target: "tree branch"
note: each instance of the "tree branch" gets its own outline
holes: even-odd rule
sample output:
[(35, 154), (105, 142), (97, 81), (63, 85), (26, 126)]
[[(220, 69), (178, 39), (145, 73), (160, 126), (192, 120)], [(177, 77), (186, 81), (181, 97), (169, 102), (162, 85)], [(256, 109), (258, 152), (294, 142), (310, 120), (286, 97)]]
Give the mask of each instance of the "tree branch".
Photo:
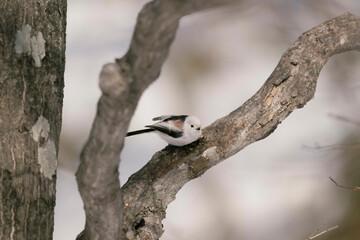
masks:
[[(325, 22), (303, 34), (290, 47), (283, 55), (274, 71), (257, 93), (237, 109), (226, 116), (218, 120), (203, 130), (203, 137), (200, 141), (185, 147), (179, 148), (169, 146), (155, 154), (149, 162), (140, 170), (131, 176), (126, 184), (122, 187), (125, 206), (124, 221), (123, 226), (127, 239), (158, 239), (163, 233), (161, 221), (165, 218), (165, 212), (169, 203), (175, 199), (175, 195), (185, 183), (200, 176), (208, 169), (227, 158), (235, 154), (248, 145), (264, 138), (271, 134), (282, 121), (294, 110), (302, 107), (314, 96), (317, 79), (322, 68), (332, 55), (352, 50), (360, 50), (360, 19), (349, 12), (329, 21)], [(149, 54), (157, 50), (148, 48)]]
[(346, 189), (354, 191), (360, 191), (360, 187), (354, 186), (356, 187), (350, 187), (339, 184), (330, 176), (329, 178), (337, 187)]
[(103, 94), (99, 100), (97, 112), (93, 123), (90, 135), (82, 151), (80, 158), (80, 165), (76, 174), (79, 190), (83, 200), (86, 214), (86, 224), (84, 230), (76, 239), (118, 239), (122, 232), (122, 200), (118, 173), (119, 157), (124, 141), (125, 135), (141, 94), (160, 74), (161, 67), (167, 56), (181, 17), (203, 9), (223, 5), (236, 0), (184, 0), (180, 1), (168, 0), (155, 0), (145, 5), (138, 17), (134, 35), (129, 50), (124, 57), (104, 66), (100, 75), (100, 80), (99, 84)]
[(354, 119), (352, 119), (348, 117), (332, 113), (329, 113), (328, 116), (341, 121), (352, 124), (358, 127), (360, 127), (360, 121), (358, 121)]
[(339, 226), (337, 225), (334, 226), (325, 230), (321, 232), (320, 231), (319, 233), (320, 229), (318, 230), (310, 236), (304, 240), (311, 240), (316, 238), (332, 230), (339, 228)]

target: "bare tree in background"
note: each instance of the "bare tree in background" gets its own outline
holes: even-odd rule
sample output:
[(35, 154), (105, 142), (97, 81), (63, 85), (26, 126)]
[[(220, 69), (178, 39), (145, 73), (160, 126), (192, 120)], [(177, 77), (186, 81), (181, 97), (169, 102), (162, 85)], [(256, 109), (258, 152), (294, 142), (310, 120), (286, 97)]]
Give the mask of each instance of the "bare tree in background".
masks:
[(146, 88), (157, 78), (175, 35), (181, 17), (206, 8), (223, 5), (224, 1), (211, 0), (203, 1), (183, 1), (155, 0), (145, 5), (139, 15), (130, 48), (123, 58), (104, 66), (100, 76), (100, 87), (103, 93), (98, 104), (98, 109), (89, 138), (81, 154), (81, 163), (77, 172), (77, 181), (85, 205), (86, 217), (86, 227), (77, 239), (118, 239), (121, 234), (123, 239), (159, 239), (163, 232), (162, 224), (168, 204), (175, 199), (175, 195), (185, 183), (202, 175), (206, 170), (236, 153), (248, 145), (269, 136), (283, 120), (293, 111), (304, 106), (314, 96), (317, 78), (323, 66), (332, 55), (343, 52), (360, 49), (360, 19), (348, 13), (326, 22), (301, 35), (297, 41), (284, 53), (277, 67), (255, 95), (237, 109), (212, 124), (203, 131), (204, 136), (200, 141), (185, 147), (179, 148), (169, 146), (154, 155), (150, 161), (139, 171), (131, 176), (120, 191), (118, 176), (119, 157), (129, 123), (141, 95)]
[(0, 184), (0, 239), (7, 240), (47, 240), (52, 239), (54, 224), (54, 215), (57, 159), (61, 121), (64, 80), (65, 54), (66, 0), (49, 1), (3, 0), (0, 4)]

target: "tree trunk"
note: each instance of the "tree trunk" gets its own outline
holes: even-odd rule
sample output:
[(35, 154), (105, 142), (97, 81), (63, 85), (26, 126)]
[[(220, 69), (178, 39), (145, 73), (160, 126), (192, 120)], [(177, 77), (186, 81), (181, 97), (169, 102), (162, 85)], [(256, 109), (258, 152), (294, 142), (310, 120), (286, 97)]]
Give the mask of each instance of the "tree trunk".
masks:
[(22, 240), (41, 239), (47, 240), (52, 239), (54, 220), (56, 172), (59, 137), (61, 126), (62, 103), (64, 82), (65, 50), (66, 0), (51, 1), (3, 0), (0, 3), (0, 183), (0, 239), (18, 239)]

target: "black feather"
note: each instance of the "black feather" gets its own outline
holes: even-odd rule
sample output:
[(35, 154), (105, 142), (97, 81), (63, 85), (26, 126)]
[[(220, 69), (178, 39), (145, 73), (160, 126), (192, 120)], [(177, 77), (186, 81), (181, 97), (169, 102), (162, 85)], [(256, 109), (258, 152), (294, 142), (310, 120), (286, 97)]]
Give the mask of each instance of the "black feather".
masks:
[(139, 130), (130, 132), (127, 133), (126, 137), (140, 134), (145, 133), (156, 131), (153, 129), (141, 129), (143, 130)]
[(173, 120), (181, 120), (183, 123), (185, 120), (188, 116), (189, 115), (175, 115), (177, 116), (172, 116), (163, 120), (165, 122)]
[(152, 129), (152, 130), (156, 130), (163, 133), (175, 138), (178, 138), (183, 136), (183, 132), (174, 130), (164, 127), (156, 125), (148, 125), (144, 127), (148, 127)]
[[(161, 132), (175, 138), (178, 138), (183, 136), (183, 132), (174, 130), (164, 127), (157, 125), (148, 125), (144, 127), (148, 127), (150, 129), (145, 129), (129, 132), (127, 133), (126, 137), (150, 132), (157, 131)], [(188, 115), (175, 115), (177, 116), (172, 116), (164, 119), (161, 121), (159, 122), (165, 122), (174, 120), (179, 120), (183, 122), (184, 122)], [(155, 118), (152, 120), (157, 120), (157, 118)]]

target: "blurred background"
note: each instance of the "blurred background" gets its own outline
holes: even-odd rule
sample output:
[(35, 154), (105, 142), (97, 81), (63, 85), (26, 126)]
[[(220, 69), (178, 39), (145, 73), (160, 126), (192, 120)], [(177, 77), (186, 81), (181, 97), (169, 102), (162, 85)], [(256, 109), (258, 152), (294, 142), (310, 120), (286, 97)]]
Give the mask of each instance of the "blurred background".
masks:
[[(163, 222), (165, 232), (160, 240), (211, 240), (306, 239), (325, 222), (324, 230), (336, 225), (340, 227), (316, 239), (336, 239), (347, 240), (360, 239), (360, 193), (336, 187), (327, 177), (332, 176), (338, 183), (351, 187), (360, 185), (360, 110), (360, 53), (350, 52), (332, 57), (321, 72), (315, 97), (303, 108), (294, 112), (267, 138), (249, 146), (234, 156), (209, 170), (201, 177), (190, 182), (183, 187), (167, 210), (167, 217)], [(148, 88), (142, 97), (130, 126), (130, 130), (140, 129), (151, 121), (152, 117), (165, 114), (194, 114), (200, 118), (204, 127), (238, 107), (259, 89), (276, 66), (282, 54), (301, 34), (325, 21), (348, 11), (360, 17), (360, 0), (318, 0), (264, 1), (244, 0), (234, 5), (205, 11), (183, 18), (170, 54), (157, 81)], [(83, 230), (85, 219), (82, 202), (77, 187), (74, 175), (79, 162), (79, 153), (88, 136), (100, 94), (98, 78), (102, 65), (122, 56), (128, 48), (138, 13), (147, 0), (68, 0), (67, 46), (63, 122), (60, 145), (54, 240), (74, 239)], [(167, 145), (157, 135), (147, 134), (127, 139), (122, 153), (120, 171), (122, 185), (126, 182), (129, 176), (146, 164), (153, 154)]]

